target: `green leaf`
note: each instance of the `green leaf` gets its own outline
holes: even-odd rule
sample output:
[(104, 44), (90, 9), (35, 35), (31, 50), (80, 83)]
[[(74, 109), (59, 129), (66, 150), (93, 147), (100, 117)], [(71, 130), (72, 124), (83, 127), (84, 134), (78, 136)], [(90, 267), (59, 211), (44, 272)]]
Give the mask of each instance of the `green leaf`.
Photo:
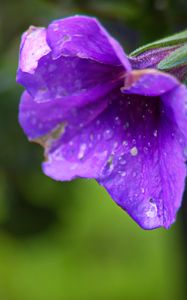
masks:
[(171, 54), (164, 59), (158, 64), (158, 68), (162, 70), (169, 69), (184, 65), (185, 64), (187, 64), (187, 43), (185, 44), (171, 53)]
[(173, 35), (156, 41), (143, 46), (138, 48), (129, 55), (132, 56), (136, 56), (148, 50), (162, 47), (175, 46), (179, 44), (183, 44), (183, 43), (187, 42), (187, 30), (185, 30), (181, 32)]

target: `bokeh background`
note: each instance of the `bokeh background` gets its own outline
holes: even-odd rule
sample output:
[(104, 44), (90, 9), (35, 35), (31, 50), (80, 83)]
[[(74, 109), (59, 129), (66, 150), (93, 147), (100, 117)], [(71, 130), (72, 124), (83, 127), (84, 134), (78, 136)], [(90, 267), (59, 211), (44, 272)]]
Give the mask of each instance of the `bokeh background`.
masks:
[(29, 143), (20, 128), (17, 119), (19, 99), (22, 89), (15, 82), (19, 45), (21, 33), (27, 29), (29, 25), (45, 26), (53, 19), (75, 14), (84, 14), (97, 16), (111, 33), (122, 43), (127, 53), (143, 44), (187, 28), (187, 0), (181, 0), (62, 0), (0, 0), (0, 300), (132, 300), (176, 300), (187, 299), (187, 261), (186, 257), (187, 221), (185, 200), (176, 222), (169, 231), (162, 229), (151, 231), (143, 231), (113, 202), (104, 190), (93, 181), (79, 180), (69, 183), (61, 183), (53, 181), (42, 174), (40, 164), (43, 158), (42, 150), (39, 145)]

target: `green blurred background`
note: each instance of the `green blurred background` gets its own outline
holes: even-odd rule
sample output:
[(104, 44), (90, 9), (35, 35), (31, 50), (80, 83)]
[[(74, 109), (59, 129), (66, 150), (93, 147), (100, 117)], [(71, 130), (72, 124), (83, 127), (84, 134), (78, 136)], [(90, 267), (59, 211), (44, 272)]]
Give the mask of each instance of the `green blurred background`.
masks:
[(132, 300), (157, 300), (165, 300), (186, 299), (187, 295), (186, 281), (187, 277), (186, 246), (186, 229), (185, 204), (179, 214), (177, 221), (169, 231), (161, 229), (153, 231), (143, 231), (113, 202), (104, 190), (93, 181), (83, 180), (78, 180), (71, 183), (61, 183), (53, 181), (42, 174), (40, 164), (43, 158), (42, 150), (38, 145), (29, 143), (20, 128), (17, 119), (19, 98), (23, 89), (15, 83), (19, 44), (21, 33), (31, 25), (45, 26), (53, 19), (80, 13), (97, 16), (111, 33), (121, 42), (128, 53), (142, 44), (186, 28), (187, 24), (187, 0), (115, 0), (111, 1), (99, 0), (66, 0), (62, 1), (54, 0), (0, 0), (0, 160), (0, 300)]

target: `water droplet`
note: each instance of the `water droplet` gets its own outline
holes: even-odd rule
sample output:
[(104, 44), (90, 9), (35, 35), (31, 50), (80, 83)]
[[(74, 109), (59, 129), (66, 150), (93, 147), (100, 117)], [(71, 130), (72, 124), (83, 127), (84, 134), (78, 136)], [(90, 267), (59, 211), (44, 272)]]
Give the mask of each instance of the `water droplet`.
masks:
[(158, 131), (156, 130), (154, 130), (153, 134), (156, 138), (158, 134)]
[(108, 130), (105, 130), (103, 135), (105, 140), (107, 140), (111, 139), (113, 135), (113, 131), (110, 129), (106, 129)]
[(150, 205), (149, 203), (149, 207), (145, 214), (146, 214), (147, 217), (151, 218), (155, 218), (157, 215), (157, 207), (156, 205), (151, 198), (152, 201), (149, 201)]
[(81, 144), (80, 149), (78, 155), (78, 159), (82, 159), (84, 157), (86, 148), (87, 147), (86, 144)]
[(120, 120), (119, 116), (116, 116), (114, 121), (116, 125), (120, 125), (121, 124), (121, 120)]
[(138, 154), (138, 150), (137, 147), (132, 147), (130, 150), (130, 152), (132, 156), (136, 156)]
[(182, 144), (183, 144), (183, 139), (181, 138), (179, 138), (179, 143)]
[(127, 146), (128, 144), (128, 142), (127, 141), (123, 141), (122, 144), (123, 146)]
[(144, 152), (144, 153), (148, 153), (148, 148), (146, 147), (143, 148)]
[(109, 160), (108, 158), (107, 164), (110, 166), (112, 164), (113, 160), (113, 155), (110, 155)]
[(63, 158), (61, 149), (62, 148), (58, 149), (53, 153), (53, 158), (54, 156), (55, 160), (63, 160)]
[(132, 144), (136, 144), (136, 140), (134, 138), (132, 141)]
[(111, 175), (110, 174), (114, 168), (113, 159), (113, 155), (110, 155), (110, 156), (107, 162), (105, 171), (107, 175)]
[(132, 173), (132, 177), (135, 177), (137, 173), (135, 171)]
[(115, 142), (114, 144), (114, 148), (117, 148), (118, 144), (118, 142)]
[(125, 159), (121, 156), (119, 158), (119, 162), (121, 165), (125, 165), (127, 163)]
[(72, 141), (70, 141), (69, 144), (71, 146), (73, 146), (74, 142)]
[(122, 171), (120, 175), (123, 177), (127, 176), (126, 175), (126, 172), (124, 171), (123, 173)]
[(145, 191), (145, 190), (142, 186), (141, 191), (143, 194)]

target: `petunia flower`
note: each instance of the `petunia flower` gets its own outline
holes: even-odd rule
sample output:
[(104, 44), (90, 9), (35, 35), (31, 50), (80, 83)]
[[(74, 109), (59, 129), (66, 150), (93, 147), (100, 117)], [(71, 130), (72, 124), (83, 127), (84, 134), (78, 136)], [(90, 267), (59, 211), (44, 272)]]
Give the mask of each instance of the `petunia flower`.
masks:
[(42, 166), (44, 174), (56, 180), (65, 181), (80, 177), (96, 179), (108, 192), (116, 203), (123, 209), (144, 229), (151, 229), (163, 226), (167, 228), (175, 221), (176, 213), (181, 204), (186, 172), (187, 114), (187, 89), (175, 77), (154, 69), (133, 70), (127, 57), (118, 42), (110, 36), (96, 19), (84, 16), (76, 16), (54, 21), (46, 28), (40, 28), (32, 27), (23, 35), (21, 45), (17, 81), (25, 87), (21, 100), (19, 111), (19, 121), (29, 140), (40, 143), (45, 148), (45, 160)]

